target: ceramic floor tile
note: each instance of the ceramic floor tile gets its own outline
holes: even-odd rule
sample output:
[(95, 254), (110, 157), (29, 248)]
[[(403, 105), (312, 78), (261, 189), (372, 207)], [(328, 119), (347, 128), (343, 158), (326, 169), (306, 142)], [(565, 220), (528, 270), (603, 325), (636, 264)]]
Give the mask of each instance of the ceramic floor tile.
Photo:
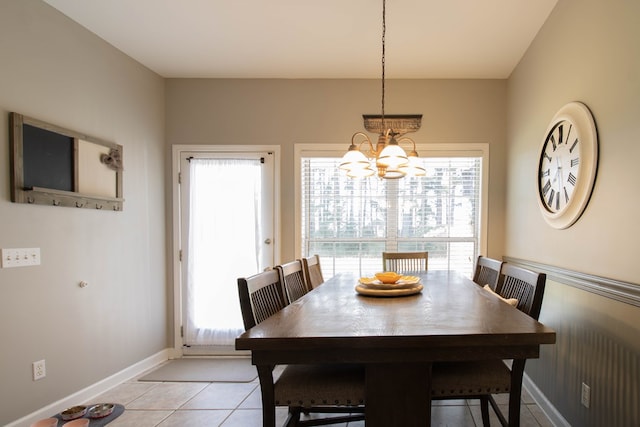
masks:
[(239, 409), (262, 409), (261, 391), (258, 383), (255, 388), (243, 402), (239, 405)]
[[(221, 424), (221, 427), (262, 427), (262, 411), (259, 409), (237, 409)], [(283, 425), (287, 417), (287, 410), (284, 408), (279, 408), (276, 412), (276, 425), (279, 426)]]
[[(527, 405), (521, 405), (520, 424), (521, 427), (540, 427), (540, 425), (529, 409)], [(470, 406), (473, 418), (478, 426), (482, 426), (482, 420), (480, 406)], [(500, 425), (499, 419), (493, 410), (491, 406), (489, 408), (490, 425)], [(508, 405), (498, 404), (499, 407), (504, 416), (508, 418)]]
[(91, 402), (119, 403), (125, 406), (142, 395), (159, 385), (159, 383), (145, 382), (125, 382), (92, 399)]
[(348, 427), (365, 427), (365, 421), (363, 420), (361, 421), (353, 421), (348, 423), (347, 426)]
[[(509, 393), (504, 393), (500, 394), (493, 394), (494, 399), (499, 405), (503, 404), (508, 406), (509, 398)], [(523, 388), (521, 395), (521, 404), (535, 404), (535, 402), (529, 393)], [(466, 401), (468, 405), (472, 406), (475, 405), (480, 405), (480, 399), (467, 399)]]
[(521, 402), (525, 404), (535, 404), (535, 401), (527, 390), (523, 388), (522, 390), (521, 397)]
[[(347, 415), (342, 413), (334, 413), (336, 414), (328, 413), (314, 413), (309, 415), (301, 414), (300, 420), (325, 419), (335, 417), (341, 417)], [(346, 422), (337, 422), (333, 424), (326, 424), (334, 427), (347, 427), (348, 423)], [(354, 426), (357, 425), (355, 421), (350, 425)]]
[(153, 409), (157, 410), (164, 409), (178, 409), (206, 387), (210, 383), (201, 383), (197, 382), (187, 383), (168, 383), (161, 383), (127, 405), (126, 406), (127, 409)]
[(229, 416), (233, 412), (230, 410), (178, 410), (173, 413), (158, 425), (158, 427), (211, 427), (220, 426)]
[(466, 404), (466, 400), (462, 399), (443, 399), (439, 400), (432, 400), (432, 406), (459, 406), (464, 405)]
[(543, 411), (537, 405), (533, 404), (531, 405), (527, 405), (528, 408), (536, 420), (540, 425), (542, 427), (553, 427), (553, 425), (549, 419)]
[[(262, 425), (262, 414), (261, 410), (250, 409), (248, 410), (235, 410), (221, 425), (221, 427), (258, 427)], [(276, 423), (276, 425), (282, 425), (277, 423)]]
[(255, 383), (211, 383), (181, 407), (181, 409), (236, 409), (255, 389), (260, 387)]
[[(261, 396), (258, 380), (248, 383), (162, 383), (131, 381), (122, 384), (95, 398), (92, 402), (105, 401), (125, 404), (125, 413), (111, 423), (108, 427), (176, 427), (180, 426), (199, 427), (260, 427), (262, 423)], [(432, 426), (474, 427), (482, 425), (479, 400), (444, 400), (432, 402)], [(526, 391), (523, 390), (522, 398), (521, 427), (552, 427), (551, 423)], [(287, 408), (279, 406), (276, 410), (276, 425), (283, 425), (287, 417)], [(507, 412), (508, 395), (496, 395), (496, 399), (505, 413)], [(364, 420), (348, 423), (337, 423), (332, 427), (364, 427)], [(500, 425), (495, 414), (490, 408), (491, 425)], [(276, 367), (274, 375), (276, 378), (283, 367)]]
[(446, 405), (442, 406), (432, 406), (431, 425), (435, 427), (475, 427), (476, 424), (469, 408), (467, 405), (459, 405), (457, 406)]
[(124, 413), (113, 421), (109, 423), (109, 427), (155, 427), (165, 419), (172, 414), (173, 411), (167, 410), (158, 411), (148, 410), (132, 410), (126, 409)]

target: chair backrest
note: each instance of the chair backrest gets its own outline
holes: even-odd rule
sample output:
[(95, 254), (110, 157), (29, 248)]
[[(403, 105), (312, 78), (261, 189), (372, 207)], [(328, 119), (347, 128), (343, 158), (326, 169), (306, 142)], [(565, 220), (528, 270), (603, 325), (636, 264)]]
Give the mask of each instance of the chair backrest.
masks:
[(505, 298), (514, 298), (518, 299), (518, 303), (517, 308), (537, 320), (540, 313), (546, 281), (546, 274), (535, 272), (506, 263), (503, 263), (500, 276), (496, 290), (496, 292)]
[(302, 258), (302, 262), (305, 275), (305, 280), (308, 288), (313, 289), (324, 283), (324, 279), (322, 274), (319, 256), (317, 254), (311, 256)]
[(428, 252), (425, 251), (421, 252), (382, 252), (383, 264), (383, 271), (405, 272), (412, 271), (427, 271), (428, 265)]
[(287, 301), (283, 289), (280, 274), (277, 270), (268, 270), (246, 278), (237, 278), (239, 296), (241, 309), (245, 330), (247, 330), (279, 311), (287, 305)]
[(476, 283), (481, 286), (489, 285), (495, 292), (499, 278), (503, 262), (495, 259), (485, 257), (480, 255), (477, 260), (473, 280)]
[(288, 302), (291, 303), (295, 301), (304, 295), (310, 290), (307, 286), (304, 276), (302, 263), (300, 260), (297, 260), (276, 266), (276, 268), (280, 274), (280, 279), (283, 285)]

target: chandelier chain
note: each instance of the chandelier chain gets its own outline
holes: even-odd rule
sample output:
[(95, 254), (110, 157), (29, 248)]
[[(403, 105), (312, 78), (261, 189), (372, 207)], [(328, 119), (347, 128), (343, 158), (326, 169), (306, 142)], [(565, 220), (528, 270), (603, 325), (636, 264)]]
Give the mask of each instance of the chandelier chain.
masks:
[(382, 57), (381, 61), (382, 69), (382, 76), (381, 83), (382, 87), (381, 106), (381, 112), (382, 128), (385, 129), (385, 45), (386, 23), (386, 0), (383, 0), (382, 17)]

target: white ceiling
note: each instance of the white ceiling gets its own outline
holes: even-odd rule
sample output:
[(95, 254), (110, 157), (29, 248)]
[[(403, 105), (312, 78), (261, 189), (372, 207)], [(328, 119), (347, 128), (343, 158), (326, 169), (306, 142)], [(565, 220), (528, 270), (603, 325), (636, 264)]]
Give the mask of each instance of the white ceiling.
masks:
[[(139, 62), (164, 77), (239, 78), (381, 78), (382, 1), (370, 0), (43, 0)], [(558, 0), (386, 0), (386, 78), (508, 78)]]

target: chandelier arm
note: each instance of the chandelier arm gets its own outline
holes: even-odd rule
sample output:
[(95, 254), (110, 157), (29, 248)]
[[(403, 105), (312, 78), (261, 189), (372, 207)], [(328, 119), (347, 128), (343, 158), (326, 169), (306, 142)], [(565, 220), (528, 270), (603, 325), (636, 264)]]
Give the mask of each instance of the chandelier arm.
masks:
[[(368, 145), (369, 153), (371, 154), (375, 153), (375, 150), (372, 142), (368, 135), (362, 132), (357, 132), (352, 136), (352, 140), (351, 144), (358, 147), (358, 150), (362, 152), (361, 145), (367, 143)], [(361, 136), (365, 138), (364, 139), (358, 143), (357, 142), (357, 145), (355, 141), (357, 136)]]
[(411, 143), (412, 145), (412, 151), (417, 153), (416, 148), (416, 142), (411, 138), (407, 137), (403, 137), (398, 140), (397, 139), (398, 144), (403, 143), (401, 142), (407, 141)]

